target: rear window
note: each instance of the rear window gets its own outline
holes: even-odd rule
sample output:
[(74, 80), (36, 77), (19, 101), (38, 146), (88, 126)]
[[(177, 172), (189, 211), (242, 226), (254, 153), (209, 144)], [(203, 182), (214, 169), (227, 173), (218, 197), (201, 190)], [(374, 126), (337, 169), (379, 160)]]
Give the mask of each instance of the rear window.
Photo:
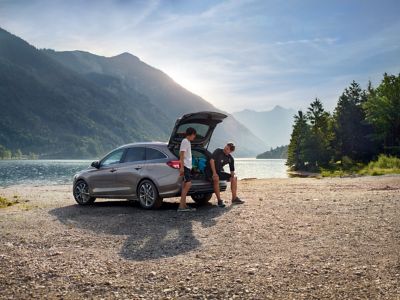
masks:
[(151, 148), (147, 148), (146, 151), (146, 160), (153, 160), (166, 158), (166, 155), (163, 153), (155, 149)]
[(197, 123), (187, 123), (179, 126), (177, 130), (178, 137), (185, 138), (186, 136), (186, 129), (190, 127), (194, 128), (196, 131), (196, 140), (199, 139), (201, 139), (205, 137), (209, 129), (209, 125)]
[(145, 148), (143, 147), (134, 147), (127, 149), (127, 151), (124, 160), (124, 162), (128, 162), (143, 161), (145, 160)]

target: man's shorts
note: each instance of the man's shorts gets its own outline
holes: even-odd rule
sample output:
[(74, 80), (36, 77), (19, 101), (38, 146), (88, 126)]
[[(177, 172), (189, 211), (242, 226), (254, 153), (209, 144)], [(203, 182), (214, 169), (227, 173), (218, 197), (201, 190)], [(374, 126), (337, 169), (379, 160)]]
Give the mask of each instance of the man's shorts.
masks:
[(231, 178), (231, 174), (226, 172), (218, 172), (219, 180), (228, 181), (230, 181)]
[(184, 182), (191, 182), (192, 178), (191, 177), (191, 169), (190, 169), (186, 167), (184, 167), (184, 173), (183, 178), (184, 176)]

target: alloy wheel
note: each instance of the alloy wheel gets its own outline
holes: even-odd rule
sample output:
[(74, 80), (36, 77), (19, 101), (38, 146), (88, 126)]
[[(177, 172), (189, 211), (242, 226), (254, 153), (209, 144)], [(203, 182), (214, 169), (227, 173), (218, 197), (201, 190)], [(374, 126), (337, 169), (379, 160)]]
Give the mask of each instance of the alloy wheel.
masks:
[(155, 201), (155, 191), (153, 187), (150, 183), (146, 182), (142, 184), (139, 189), (139, 199), (143, 206), (144, 205), (146, 207), (152, 207)]
[(82, 181), (75, 186), (74, 194), (75, 198), (78, 202), (82, 204), (86, 204), (90, 199), (89, 188), (86, 182)]

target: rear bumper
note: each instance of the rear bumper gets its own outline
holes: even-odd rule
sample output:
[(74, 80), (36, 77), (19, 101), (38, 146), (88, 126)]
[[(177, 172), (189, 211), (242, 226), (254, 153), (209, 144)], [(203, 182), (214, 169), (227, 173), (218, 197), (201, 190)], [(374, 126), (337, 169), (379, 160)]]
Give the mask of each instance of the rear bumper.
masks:
[[(188, 195), (190, 195), (198, 193), (214, 193), (213, 184), (208, 182), (207, 183), (201, 182), (196, 182), (196, 180), (192, 180), (192, 185), (188, 193)], [(170, 191), (164, 193), (160, 193), (160, 196), (164, 198), (175, 197), (177, 197), (181, 195), (181, 183), (177, 188), (176, 190)], [(220, 191), (222, 192), (226, 191), (227, 187), (227, 182), (225, 181), (220, 181), (219, 188), (220, 186)]]
[[(195, 184), (197, 183), (193, 182), (191, 187), (188, 193), (189, 195), (197, 193), (213, 193), (214, 191), (213, 185), (211, 183), (209, 184), (201, 184), (197, 185)], [(227, 185), (226, 181), (220, 181), (219, 187), (221, 192), (225, 191), (227, 187)]]

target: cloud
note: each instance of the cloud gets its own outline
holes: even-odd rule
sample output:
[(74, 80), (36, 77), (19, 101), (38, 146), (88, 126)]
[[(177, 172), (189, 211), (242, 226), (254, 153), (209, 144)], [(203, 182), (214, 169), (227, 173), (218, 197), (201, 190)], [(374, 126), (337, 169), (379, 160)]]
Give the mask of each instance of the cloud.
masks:
[(324, 44), (331, 45), (338, 41), (338, 38), (332, 38), (329, 37), (325, 38), (318, 38), (308, 39), (292, 40), (280, 42), (275, 42), (276, 45), (284, 45), (303, 44)]

